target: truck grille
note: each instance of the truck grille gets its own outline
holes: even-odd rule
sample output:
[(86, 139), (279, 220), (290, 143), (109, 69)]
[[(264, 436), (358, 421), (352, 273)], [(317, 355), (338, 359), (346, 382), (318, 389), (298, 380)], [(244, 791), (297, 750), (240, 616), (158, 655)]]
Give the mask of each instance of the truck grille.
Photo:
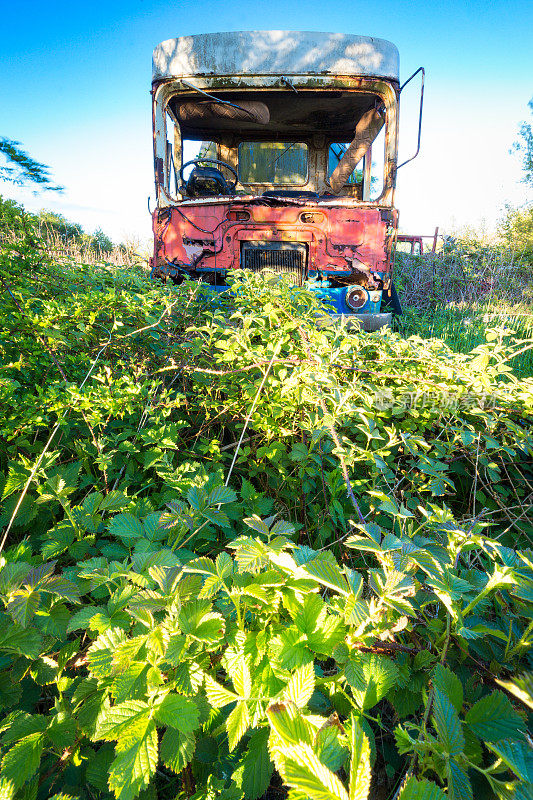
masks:
[(270, 242), (242, 242), (241, 267), (256, 272), (264, 270), (269, 270), (282, 274), (290, 274), (298, 285), (302, 285), (307, 276), (307, 246), (302, 243)]

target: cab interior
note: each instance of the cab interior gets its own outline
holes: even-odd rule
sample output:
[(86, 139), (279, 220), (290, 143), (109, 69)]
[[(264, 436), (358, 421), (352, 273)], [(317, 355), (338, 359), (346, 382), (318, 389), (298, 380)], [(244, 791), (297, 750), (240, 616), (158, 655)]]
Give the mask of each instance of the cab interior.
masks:
[[(384, 146), (387, 121), (382, 97), (370, 91), (324, 89), (317, 91), (292, 87), (275, 91), (271, 89), (209, 93), (199, 90), (173, 94), (166, 105), (167, 151), (166, 188), (170, 195), (180, 200), (241, 195), (273, 196), (320, 200), (335, 197), (351, 197), (361, 201), (378, 199), (382, 189), (385, 159)], [(332, 189), (331, 176), (355, 140), (357, 128), (374, 108), (383, 116), (383, 126), (372, 142), (368, 139), (368, 146), (341, 186)]]

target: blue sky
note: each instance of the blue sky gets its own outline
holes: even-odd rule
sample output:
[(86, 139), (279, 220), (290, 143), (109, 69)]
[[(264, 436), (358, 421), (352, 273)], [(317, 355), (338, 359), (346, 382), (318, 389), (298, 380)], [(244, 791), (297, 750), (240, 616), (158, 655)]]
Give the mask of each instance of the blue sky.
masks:
[[(212, 31), (267, 28), (336, 31), (376, 36), (393, 41), (398, 47), (403, 81), (420, 65), (427, 67), (426, 94), (421, 156), (399, 172), (397, 201), (402, 229), (427, 234), (437, 225), (448, 229), (464, 224), (492, 226), (507, 201), (518, 205), (526, 199), (517, 157), (509, 154), (520, 120), (528, 117), (527, 103), (533, 95), (533, 3), (522, 0), (487, 2), (358, 2), (339, 0), (322, 3), (284, 0), (181, 2), (149, 0), (69, 2), (28, 0), (23, 4), (0, 0), (0, 98), (0, 134), (20, 141), (33, 157), (50, 165), (55, 180), (66, 187), (64, 194), (40, 193), (0, 185), (0, 191), (34, 208), (50, 207), (94, 230), (98, 225), (117, 239), (133, 235), (145, 240), (150, 231), (146, 197), (153, 194), (150, 117), (151, 50), (159, 41), (177, 36)], [(413, 84), (401, 107), (401, 149), (407, 158), (415, 141), (417, 90)]]

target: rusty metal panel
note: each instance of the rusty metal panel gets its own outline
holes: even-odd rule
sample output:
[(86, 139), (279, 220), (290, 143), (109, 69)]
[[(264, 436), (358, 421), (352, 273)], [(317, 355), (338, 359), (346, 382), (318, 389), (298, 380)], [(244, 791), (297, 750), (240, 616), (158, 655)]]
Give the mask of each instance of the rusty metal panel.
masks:
[[(287, 206), (256, 203), (252, 205), (242, 197), (238, 203), (202, 204), (181, 204), (179, 210), (170, 208), (154, 213), (153, 220), (157, 263), (161, 265), (161, 275), (175, 273), (177, 269), (190, 274), (205, 270), (227, 271), (241, 268), (241, 248), (243, 242), (288, 243), (305, 243), (309, 249), (309, 268), (320, 271), (326, 276), (334, 274), (346, 284), (355, 283), (374, 286), (378, 274), (387, 281), (391, 266), (391, 252), (392, 238), (397, 225), (396, 211), (371, 208), (351, 207), (348, 211), (346, 206), (303, 203)], [(250, 219), (239, 221), (234, 212), (241, 209), (250, 213)]]

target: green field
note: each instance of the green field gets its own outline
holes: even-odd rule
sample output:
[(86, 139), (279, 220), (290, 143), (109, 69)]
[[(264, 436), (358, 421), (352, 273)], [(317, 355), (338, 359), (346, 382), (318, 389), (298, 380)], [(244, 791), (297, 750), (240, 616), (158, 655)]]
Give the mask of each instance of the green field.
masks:
[[(0, 798), (69, 800), (181, 799), (377, 800), (525, 800), (532, 796), (533, 622), (533, 345), (528, 267), (493, 252), (488, 283), (486, 251), (476, 261), (455, 251), (397, 267), (405, 313), (393, 330), (367, 334), (316, 328), (314, 295), (264, 276), (236, 276), (231, 296), (217, 299), (192, 282), (173, 288), (149, 282), (145, 265), (123, 250), (103, 256), (96, 248), (53, 247), (35, 218), (4, 202), (0, 222), (0, 405), (0, 525), (2, 530), (0, 570)], [(475, 291), (454, 280), (461, 270), (482, 288)], [(414, 279), (418, 270), (432, 291)]]

